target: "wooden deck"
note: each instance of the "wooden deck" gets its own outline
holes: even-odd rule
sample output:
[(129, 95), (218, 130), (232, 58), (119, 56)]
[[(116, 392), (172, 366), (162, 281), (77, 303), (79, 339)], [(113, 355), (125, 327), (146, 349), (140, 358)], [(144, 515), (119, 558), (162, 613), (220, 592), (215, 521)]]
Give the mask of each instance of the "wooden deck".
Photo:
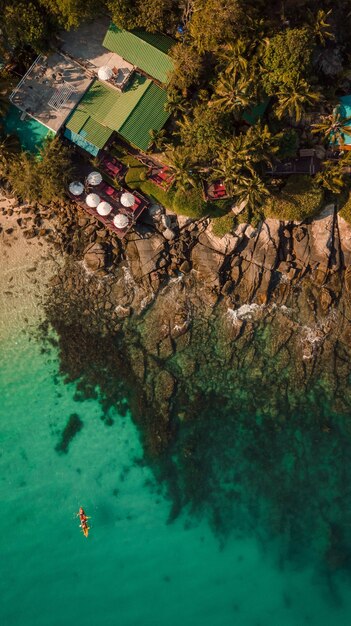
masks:
[[(137, 220), (150, 203), (144, 196), (137, 191), (133, 190), (133, 195), (136, 199), (135, 204), (129, 208), (123, 206), (120, 201), (121, 195), (129, 190), (122, 188), (118, 190), (103, 181), (99, 185), (89, 189), (88, 191), (77, 197), (69, 193), (70, 198), (80, 206), (89, 214), (103, 224), (103, 226), (115, 234), (122, 240), (135, 224)], [(85, 201), (87, 193), (95, 193), (100, 196), (101, 201), (106, 201), (113, 207), (111, 213), (105, 217), (98, 214), (96, 209), (88, 206)], [(112, 221), (117, 214), (122, 214), (128, 217), (128, 225), (123, 229), (117, 228)]]
[(276, 161), (271, 165), (266, 165), (264, 168), (264, 173), (270, 175), (284, 176), (285, 175), (298, 174), (315, 175), (321, 168), (321, 161), (314, 155), (312, 156), (301, 156), (297, 158), (283, 161)]
[(229, 196), (226, 190), (225, 186), (223, 182), (218, 180), (208, 184), (205, 180), (204, 185), (204, 195), (206, 201), (214, 201), (222, 199), (226, 199), (230, 197)]

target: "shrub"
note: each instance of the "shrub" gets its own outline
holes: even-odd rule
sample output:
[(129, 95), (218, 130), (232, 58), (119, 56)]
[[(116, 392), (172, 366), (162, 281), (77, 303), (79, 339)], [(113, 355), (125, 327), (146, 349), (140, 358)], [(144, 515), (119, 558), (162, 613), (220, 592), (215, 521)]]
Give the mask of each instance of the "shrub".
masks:
[(185, 190), (177, 190), (174, 195), (173, 204), (173, 211), (176, 213), (198, 219), (207, 215), (208, 213), (208, 209), (207, 204), (203, 198), (201, 189), (197, 187)]
[(39, 200), (43, 203), (48, 203), (57, 199), (64, 199), (69, 180), (72, 180), (74, 170), (71, 151), (56, 138), (47, 140), (41, 149), (39, 155), (35, 156), (29, 153), (24, 152), (20, 153), (17, 157), (11, 160), (8, 173), (8, 179), (15, 193), (22, 198), (29, 201)]
[(215, 218), (222, 217), (226, 215), (230, 210), (233, 204), (233, 198), (226, 198), (224, 199), (218, 199), (214, 201), (208, 200), (207, 203), (207, 212), (210, 218)]
[(324, 195), (323, 190), (315, 185), (313, 179), (307, 176), (302, 176), (294, 175), (289, 178), (285, 186), (279, 195), (275, 195), (269, 200), (265, 209), (265, 216), (288, 220), (301, 221), (315, 215), (321, 208)]
[(211, 219), (212, 225), (212, 230), (214, 234), (218, 237), (222, 237), (228, 233), (233, 229), (234, 223), (234, 217), (231, 211), (225, 215)]
[(279, 148), (277, 155), (280, 159), (291, 158), (295, 157), (297, 155), (297, 151), (299, 147), (299, 136), (295, 129), (291, 128), (287, 128), (280, 132), (277, 136)]
[(308, 28), (303, 27), (301, 28), (290, 28), (273, 35), (270, 40), (269, 45), (265, 47), (263, 62), (266, 71), (262, 73), (262, 80), (265, 91), (269, 95), (275, 95), (277, 90), (286, 85), (292, 84), (300, 78), (307, 78), (311, 70), (312, 55), (314, 47), (313, 39)]

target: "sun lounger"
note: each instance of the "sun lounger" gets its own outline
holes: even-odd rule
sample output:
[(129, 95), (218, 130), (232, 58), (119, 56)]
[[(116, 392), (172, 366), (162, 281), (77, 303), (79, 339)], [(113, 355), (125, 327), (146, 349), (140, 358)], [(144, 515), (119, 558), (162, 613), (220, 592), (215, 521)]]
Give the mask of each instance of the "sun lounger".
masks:
[(139, 207), (142, 201), (141, 199), (135, 196), (135, 202), (133, 206), (132, 205), (131, 209), (134, 213)]
[(158, 173), (150, 176), (149, 179), (157, 185), (163, 187), (165, 180), (163, 177), (161, 177), (160, 173)]
[(113, 196), (113, 195), (117, 190), (109, 185), (105, 183), (102, 183), (101, 189), (106, 195)]
[(158, 176), (164, 181), (168, 180), (170, 177), (170, 171), (168, 170), (161, 170), (158, 172)]

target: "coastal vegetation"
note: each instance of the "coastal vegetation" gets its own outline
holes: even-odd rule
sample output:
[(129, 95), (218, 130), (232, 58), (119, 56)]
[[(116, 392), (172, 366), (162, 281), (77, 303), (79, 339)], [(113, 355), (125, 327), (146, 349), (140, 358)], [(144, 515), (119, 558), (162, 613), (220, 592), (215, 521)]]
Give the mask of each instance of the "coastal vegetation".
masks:
[[(0, 52), (5, 62), (2, 81), (9, 67), (15, 69), (36, 53), (54, 49), (60, 29), (76, 28), (84, 20), (108, 13), (118, 26), (129, 29), (142, 27), (152, 33), (161, 32), (174, 38), (175, 44), (170, 51), (175, 69), (169, 77), (166, 108), (173, 115), (165, 130), (151, 133), (150, 149), (158, 154), (173, 171), (172, 187), (166, 190), (145, 179), (142, 169), (131, 166), (125, 183), (152, 196), (167, 208), (194, 217), (202, 217), (213, 212), (213, 207), (203, 200), (203, 190), (206, 184), (221, 179), (233, 205), (241, 207), (240, 217), (253, 222), (273, 214), (278, 218), (295, 219), (312, 217), (320, 207), (325, 192), (329, 198), (350, 186), (343, 155), (339, 149), (351, 134), (350, 119), (338, 102), (339, 97), (351, 93), (350, 67), (351, 47), (349, 36), (351, 17), (348, 0), (344, 0), (331, 7), (329, 1), (302, 0), (286, 3), (248, 0), (147, 0), (132, 2), (128, 0), (69, 0), (33, 0), (27, 3), (0, 0), (0, 14), (4, 25), (0, 35)], [(55, 185), (39, 183), (44, 161), (20, 154), (4, 167), (8, 152), (5, 145), (1, 147), (3, 173), (18, 192), (33, 196), (34, 190), (46, 188), (41, 197), (49, 198), (56, 194)], [(301, 158), (300, 150), (316, 155), (319, 172), (308, 181), (303, 174), (274, 176), (274, 164)], [(16, 171), (29, 171), (33, 166), (35, 174), (28, 185), (17, 180)], [(222, 232), (225, 223), (230, 231), (234, 220), (222, 216), (222, 207), (217, 203)], [(66, 172), (63, 162), (68, 154), (63, 148), (58, 161), (63, 166), (57, 171)], [(334, 143), (338, 149), (329, 154)]]
[(67, 186), (73, 175), (74, 169), (71, 152), (67, 147), (62, 144), (58, 138), (47, 140), (37, 156), (23, 151), (18, 154), (18, 143), (13, 143), (12, 137), (6, 137), (0, 147), (0, 168), (1, 166), (1, 149), (3, 149), (3, 154), (8, 156), (7, 163), (7, 169), (3, 172), (11, 186), (22, 199), (29, 201), (39, 201), (43, 203), (49, 203), (57, 199), (63, 199)]

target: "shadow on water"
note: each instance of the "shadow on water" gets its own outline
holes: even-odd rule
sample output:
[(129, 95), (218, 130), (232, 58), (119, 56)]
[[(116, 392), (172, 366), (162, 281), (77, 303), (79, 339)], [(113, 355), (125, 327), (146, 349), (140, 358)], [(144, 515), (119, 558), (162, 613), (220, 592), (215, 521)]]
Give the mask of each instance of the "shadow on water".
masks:
[[(129, 406), (141, 433), (147, 463), (151, 466), (158, 481), (166, 486), (170, 504), (170, 524), (182, 511), (189, 519), (206, 518), (223, 546), (230, 536), (243, 538), (255, 537), (265, 552), (276, 555), (277, 566), (283, 570), (290, 567), (299, 568), (314, 564), (317, 578), (329, 592), (330, 600), (339, 606), (338, 579), (351, 571), (351, 508), (348, 504), (351, 497), (351, 440), (347, 414), (341, 415), (332, 410), (333, 396), (315, 380), (308, 394), (292, 388), (280, 396), (280, 404), (274, 403), (274, 411), (270, 411), (268, 401), (277, 382), (273, 378), (268, 386), (266, 376), (261, 384), (251, 366), (240, 369), (230, 365), (235, 382), (226, 396), (202, 385), (190, 395), (184, 378), (177, 376), (177, 399), (167, 416), (155, 405), (145, 405), (144, 387), (155, 380), (146, 374), (143, 385), (132, 374), (131, 353), (128, 348), (129, 334), (109, 337), (87, 334), (83, 328), (68, 326), (60, 322), (55, 325), (61, 359), (61, 373), (67, 381), (77, 381), (77, 400), (90, 397), (99, 398), (104, 416), (108, 415), (112, 405), (123, 415)], [(161, 447), (157, 443), (165, 430), (167, 434)], [(288, 595), (283, 600), (287, 607), (292, 600)], [(204, 371), (199, 367), (197, 377), (204, 377)], [(99, 505), (99, 514), (109, 514)], [(156, 367), (163, 369), (161, 360)]]

